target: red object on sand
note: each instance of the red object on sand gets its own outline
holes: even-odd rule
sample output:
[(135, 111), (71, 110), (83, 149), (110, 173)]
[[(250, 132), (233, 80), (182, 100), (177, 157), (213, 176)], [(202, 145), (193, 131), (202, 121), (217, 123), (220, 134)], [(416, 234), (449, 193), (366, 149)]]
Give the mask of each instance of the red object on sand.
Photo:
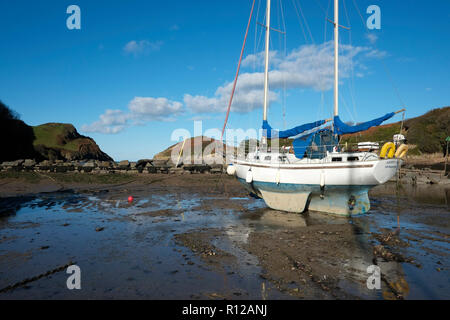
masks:
[(133, 197), (131, 196), (128, 197), (128, 202), (132, 202), (133, 201)]

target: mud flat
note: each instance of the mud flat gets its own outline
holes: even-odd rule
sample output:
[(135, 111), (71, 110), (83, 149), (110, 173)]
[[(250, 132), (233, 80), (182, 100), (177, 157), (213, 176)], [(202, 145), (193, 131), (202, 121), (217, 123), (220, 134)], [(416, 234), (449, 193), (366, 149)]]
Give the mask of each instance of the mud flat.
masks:
[[(7, 176), (0, 180), (0, 299), (74, 299), (81, 298), (102, 299), (125, 298), (150, 299), (450, 299), (449, 268), (449, 208), (445, 186), (435, 185), (429, 196), (419, 186), (398, 188), (395, 182), (376, 188), (371, 192), (372, 208), (368, 215), (349, 219), (329, 216), (316, 212), (294, 214), (268, 210), (262, 200), (251, 198), (234, 178), (223, 175), (169, 175), (165, 174), (98, 176), (80, 173), (74, 175), (47, 173), (45, 177)], [(67, 275), (63, 268), (70, 263), (78, 265), (82, 270), (81, 290), (68, 290), (66, 286)], [(367, 288), (368, 268), (372, 264), (381, 268), (381, 288), (371, 290)], [(131, 202), (126, 201), (130, 195), (135, 199)]]

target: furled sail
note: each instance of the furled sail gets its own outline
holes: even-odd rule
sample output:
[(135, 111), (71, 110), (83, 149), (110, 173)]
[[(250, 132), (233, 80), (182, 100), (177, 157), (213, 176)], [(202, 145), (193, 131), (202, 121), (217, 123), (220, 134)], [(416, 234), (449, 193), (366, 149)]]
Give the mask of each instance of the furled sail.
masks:
[(389, 119), (395, 115), (395, 112), (393, 112), (385, 115), (379, 118), (369, 121), (352, 126), (346, 124), (340, 120), (339, 116), (335, 116), (334, 119), (334, 132), (340, 135), (350, 133), (354, 133), (367, 130), (368, 129), (374, 126), (378, 126), (379, 125), (383, 122)]
[(272, 129), (272, 127), (268, 124), (267, 120), (264, 120), (263, 123), (262, 127), (263, 131), (263, 135), (268, 138), (286, 138), (295, 136), (299, 134), (317, 127), (327, 122), (324, 120), (322, 120), (314, 122), (301, 125), (288, 130), (280, 131)]

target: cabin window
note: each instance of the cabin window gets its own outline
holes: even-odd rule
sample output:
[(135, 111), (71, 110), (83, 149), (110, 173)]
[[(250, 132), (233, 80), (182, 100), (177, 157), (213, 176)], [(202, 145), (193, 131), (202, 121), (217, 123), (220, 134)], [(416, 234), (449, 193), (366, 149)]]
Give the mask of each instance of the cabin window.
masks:
[(271, 160), (271, 156), (266, 156), (264, 160), (266, 161), (270, 161)]
[(259, 160), (259, 156), (255, 156), (254, 158), (255, 160)]
[(360, 159), (358, 157), (354, 156), (350, 157), (349, 158), (348, 156), (347, 161), (357, 161)]
[(338, 162), (342, 161), (342, 157), (333, 157), (332, 160), (332, 162)]

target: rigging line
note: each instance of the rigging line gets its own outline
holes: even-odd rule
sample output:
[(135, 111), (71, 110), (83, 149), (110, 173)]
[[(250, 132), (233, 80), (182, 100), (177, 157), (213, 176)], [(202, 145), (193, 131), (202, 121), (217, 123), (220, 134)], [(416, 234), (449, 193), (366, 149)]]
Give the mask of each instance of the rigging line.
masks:
[(346, 101), (342, 95), (339, 96), (340, 100), (341, 101), (342, 101), (346, 110), (350, 117), (352, 121), (356, 124), (355, 118), (353, 116), (350, 111), (348, 107), (348, 105)]
[[(351, 78), (351, 79), (349, 87), (349, 90), (352, 102), (354, 115), (357, 117), (356, 106), (355, 98), (354, 79), (354, 68), (353, 57), (351, 54), (350, 57)], [(343, 4), (346, 17), (347, 21), (347, 25), (348, 25), (350, 29), (348, 30), (350, 47), (351, 46), (352, 48), (352, 38), (351, 21), (350, 21), (348, 13), (346, 4), (346, 0), (343, 0)]]
[[(255, 23), (254, 42), (254, 48), (253, 53), (255, 58), (253, 61), (253, 73), (256, 73), (257, 59), (258, 55), (257, 54), (259, 44), (258, 35), (258, 29), (259, 31), (258, 25), (259, 24)], [(256, 12), (256, 16), (255, 21), (258, 21), (260, 8), (261, 4), (261, 0), (259, 0)], [(255, 103), (253, 99), (251, 103), (252, 109), (253, 109)], [(249, 121), (249, 119), (246, 120)]]
[[(320, 99), (320, 106), (317, 110), (316, 112), (316, 116), (317, 118), (321, 118), (325, 113), (325, 98), (324, 100), (325, 92), (324, 90), (321, 86), (320, 90), (321, 94)], [(325, 16), (325, 19), (328, 15), (328, 13), (330, 5), (330, 0), (328, 3), (327, 11), (325, 11), (320, 3), (318, 3), (322, 10)], [(326, 41), (326, 36), (327, 26), (328, 24), (326, 20), (324, 20), (324, 44)], [(320, 72), (319, 77), (320, 81), (323, 82), (324, 77)], [(318, 0), (316, 0), (317, 3)]]
[(300, 10), (300, 12), (304, 20), (306, 27), (311, 38), (313, 44), (315, 44), (315, 42), (310, 29), (307, 21), (303, 13), (303, 11), (301, 7), (300, 1), (298, 1), (298, 5)]
[(390, 72), (387, 66), (383, 60), (384, 59), (380, 59), (382, 63), (386, 73), (390, 81), (392, 86), (393, 86), (395, 92), (403, 108), (406, 108), (406, 106), (402, 99), (400, 95), (397, 87), (394, 82)]
[(237, 69), (233, 86), (228, 106), (226, 116), (223, 127), (221, 135), (221, 140), (219, 141), (223, 142), (223, 137), (226, 126), (228, 119), (234, 94), (238, 78), (241, 63), (244, 51), (248, 33), (253, 14), (254, 7), (255, 3), (255, 0), (253, 0), (250, 14), (248, 22), (244, 39), (243, 44), (241, 51)]
[[(257, 45), (258, 43), (257, 37), (258, 39), (258, 26), (259, 25), (255, 24), (254, 42), (254, 50), (253, 52), (256, 58)], [(256, 12), (256, 21), (258, 21), (259, 16), (259, 12), (260, 8), (261, 0), (259, 0)], [(256, 70), (256, 59), (254, 59), (253, 64), (253, 72), (257, 71)]]
[(302, 31), (305, 41), (306, 45), (309, 42), (307, 38), (306, 33), (304, 29), (304, 27), (299, 14), (298, 11), (297, 7), (294, 1), (295, 0), (292, 0), (293, 5), (295, 9), (295, 13), (296, 13), (299, 23), (301, 27)]
[(322, 11), (325, 15), (327, 18), (327, 13), (321, 3), (320, 0), (316, 0), (317, 5), (318, 4)]
[[(283, 1), (279, 0), (281, 13), (283, 26), (283, 30), (285, 31), (284, 38), (283, 36), (284, 42), (283, 59), (285, 62), (287, 55), (287, 33), (283, 7), (282, 2)], [(283, 98), (284, 102), (283, 107), (283, 124), (285, 130), (286, 128), (286, 79), (284, 75), (283, 78)]]
[(363, 25), (366, 27), (366, 24), (362, 15), (357, 4), (355, 0), (352, 0), (355, 7), (361, 19)]

